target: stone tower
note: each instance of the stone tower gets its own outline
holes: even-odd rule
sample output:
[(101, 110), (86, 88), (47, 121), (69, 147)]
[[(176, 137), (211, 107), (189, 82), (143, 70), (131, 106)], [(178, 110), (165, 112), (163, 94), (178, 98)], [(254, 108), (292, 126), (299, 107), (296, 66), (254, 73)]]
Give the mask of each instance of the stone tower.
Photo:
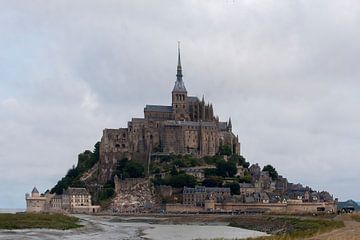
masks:
[(179, 42), (178, 49), (178, 58), (177, 73), (176, 77), (177, 77), (172, 93), (172, 106), (175, 116), (175, 120), (188, 120), (190, 119), (188, 114), (187, 93), (182, 77), (183, 77), (182, 72), (181, 60), (180, 53), (180, 44)]

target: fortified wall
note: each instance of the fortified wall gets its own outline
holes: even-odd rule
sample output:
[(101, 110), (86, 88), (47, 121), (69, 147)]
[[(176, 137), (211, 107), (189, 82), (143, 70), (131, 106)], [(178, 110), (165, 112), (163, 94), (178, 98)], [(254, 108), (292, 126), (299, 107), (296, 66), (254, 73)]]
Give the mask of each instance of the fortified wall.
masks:
[(205, 203), (205, 207), (198, 207), (193, 205), (177, 204), (166, 204), (165, 211), (169, 213), (185, 213), (214, 212), (258, 212), (281, 213), (291, 213), (295, 214), (312, 213), (326, 212), (335, 213), (337, 212), (337, 206), (335, 201), (331, 202), (308, 202), (290, 201), (287, 203), (252, 203), (254, 204), (246, 203), (212, 203), (209, 201)]

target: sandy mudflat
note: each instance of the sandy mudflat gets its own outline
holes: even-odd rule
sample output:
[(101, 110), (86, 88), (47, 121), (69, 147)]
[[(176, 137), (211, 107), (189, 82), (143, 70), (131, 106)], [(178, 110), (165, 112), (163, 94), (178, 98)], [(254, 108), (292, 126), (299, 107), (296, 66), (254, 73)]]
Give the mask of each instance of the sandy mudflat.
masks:
[(146, 218), (128, 218), (104, 216), (92, 216), (78, 215), (84, 227), (77, 229), (63, 231), (61, 230), (36, 229), (14, 230), (0, 230), (0, 239), (29, 240), (38, 240), (42, 239), (59, 240), (73, 239), (82, 240), (88, 239), (101, 240), (107, 240), (124, 239), (133, 240), (148, 239), (189, 240), (197, 238), (207, 239), (220, 238), (243, 238), (267, 235), (265, 233), (222, 225), (218, 224), (209, 226), (204, 224), (192, 224), (188, 225), (184, 224), (172, 224), (156, 223), (158, 219)]

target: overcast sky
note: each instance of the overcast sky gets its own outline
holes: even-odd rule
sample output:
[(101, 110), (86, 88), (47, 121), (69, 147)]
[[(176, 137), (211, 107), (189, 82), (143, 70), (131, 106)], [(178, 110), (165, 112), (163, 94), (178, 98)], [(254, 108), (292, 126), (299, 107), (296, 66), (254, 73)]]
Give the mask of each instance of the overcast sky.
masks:
[(359, 198), (360, 167), (358, 159), (360, 154), (360, 69), (359, 65), (360, 47), (360, 1), (314, 1), (280, 0), (268, 1), (240, 0), (166, 1), (38, 0), (28, 1), (0, 0), (0, 208), (25, 207), (24, 194), (36, 186), (42, 192), (52, 187), (77, 160), (77, 154), (92, 147), (101, 137), (103, 129), (125, 127), (132, 117), (142, 117), (144, 104), (170, 104), (172, 88), (176, 79), (177, 41), (181, 41), (182, 60), (184, 79), (189, 95), (205, 96), (205, 100), (213, 103), (215, 112), (223, 121), (232, 118), (234, 132), (239, 135), (243, 155), (252, 163), (271, 164), (290, 181), (310, 186), (317, 190), (327, 190), (342, 200)]

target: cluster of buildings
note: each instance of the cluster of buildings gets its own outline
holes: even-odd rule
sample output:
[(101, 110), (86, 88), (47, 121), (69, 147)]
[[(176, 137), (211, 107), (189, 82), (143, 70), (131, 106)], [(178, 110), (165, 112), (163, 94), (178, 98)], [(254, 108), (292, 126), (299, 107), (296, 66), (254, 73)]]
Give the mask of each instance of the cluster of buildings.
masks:
[[(165, 211), (168, 213), (179, 213), (228, 212), (253, 212), (262, 213), (266, 212), (277, 213), (317, 213), (321, 212), (334, 213), (337, 211), (336, 201), (328, 199), (324, 199), (320, 197), (328, 194), (313, 192), (305, 192), (303, 196), (300, 195), (294, 199), (289, 198), (285, 195), (279, 196), (273, 193), (262, 191), (249, 194), (231, 195), (230, 188), (216, 188), (200, 186), (196, 186), (193, 188), (184, 187), (182, 193), (182, 203), (171, 203), (165, 204)], [(307, 196), (314, 196), (313, 200), (309, 200), (312, 198)]]
[(96, 205), (92, 205), (91, 196), (88, 191), (84, 188), (75, 188), (69, 187), (64, 193), (60, 195), (54, 194), (47, 192), (41, 195), (35, 186), (30, 195), (28, 192), (25, 196), (26, 202), (26, 212), (48, 212), (87, 213), (95, 213), (99, 211), (100, 207)]
[[(184, 187), (181, 192), (182, 200), (182, 204), (167, 204), (164, 209), (168, 212), (182, 212), (237, 211), (248, 211), (289, 213), (290, 212), (304, 213), (309, 212), (336, 212), (336, 200), (327, 192), (317, 192), (308, 187), (305, 187), (300, 184), (289, 183), (285, 177), (278, 176), (273, 180), (267, 171), (262, 171), (258, 164), (252, 164), (249, 168), (237, 167), (237, 172), (234, 178), (225, 178), (222, 183), (234, 183), (239, 185), (239, 194), (235, 195), (231, 195), (230, 188), (197, 186), (193, 188)], [(206, 178), (205, 171), (209, 166), (200, 167), (182, 168), (182, 171), (197, 178), (198, 182), (202, 181)], [(251, 176), (251, 181), (245, 183), (241, 180), (245, 176)], [(162, 193), (168, 197), (175, 191), (167, 189), (166, 194), (163, 190)], [(161, 186), (162, 190), (170, 187)]]

